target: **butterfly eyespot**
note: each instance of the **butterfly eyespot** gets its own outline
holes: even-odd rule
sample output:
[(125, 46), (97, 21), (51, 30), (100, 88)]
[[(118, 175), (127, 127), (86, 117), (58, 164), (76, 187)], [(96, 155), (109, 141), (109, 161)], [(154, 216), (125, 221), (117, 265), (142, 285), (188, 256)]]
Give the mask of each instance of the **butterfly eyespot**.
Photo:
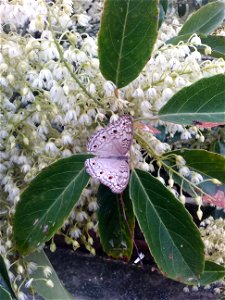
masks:
[(108, 178), (109, 180), (113, 179), (113, 176), (109, 176)]
[(98, 172), (101, 174), (103, 174), (103, 171)]
[(97, 163), (93, 162), (92, 165), (95, 165)]
[(94, 145), (93, 148), (96, 148), (97, 146), (98, 145)]
[(103, 139), (106, 139), (106, 136), (102, 136)]
[(114, 128), (113, 133), (117, 133), (117, 130), (115, 129)]

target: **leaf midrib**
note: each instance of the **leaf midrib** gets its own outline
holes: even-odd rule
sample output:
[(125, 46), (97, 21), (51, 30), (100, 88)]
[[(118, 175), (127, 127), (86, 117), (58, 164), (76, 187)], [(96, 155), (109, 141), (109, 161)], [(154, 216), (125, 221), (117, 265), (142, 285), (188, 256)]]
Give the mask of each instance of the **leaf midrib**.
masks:
[(127, 21), (129, 8), (130, 4), (130, 0), (128, 0), (127, 7), (127, 9), (125, 17), (123, 30), (122, 35), (120, 49), (118, 55), (118, 62), (116, 70), (116, 86), (118, 85), (120, 72), (121, 58), (122, 56), (123, 46), (125, 38), (125, 34)]
[[(161, 117), (178, 116), (187, 116), (192, 115), (190, 116), (196, 115), (200, 116), (209, 115), (209, 112), (201, 113), (196, 112), (184, 113), (186, 112), (182, 113), (178, 112), (177, 113), (167, 114), (169, 113), (165, 114), (159, 115), (161, 119)], [(210, 115), (221, 115), (221, 116), (225, 115), (225, 112), (210, 112)]]
[[(162, 223), (166, 231), (169, 236), (171, 241), (174, 241), (171, 238), (171, 237), (168, 230), (167, 229), (165, 225), (161, 220), (157, 211), (152, 204), (150, 200), (149, 202), (150, 204), (158, 218), (158, 219), (160, 222), (161, 225)], [(134, 172), (137, 179), (144, 192), (145, 196), (147, 196), (147, 199), (149, 199), (149, 197), (147, 193), (144, 188), (144, 187), (137, 174), (134, 170), (133, 172)], [(189, 270), (192, 274), (194, 273), (190, 268), (187, 262), (184, 258), (179, 249), (174, 242), (172, 244), (176, 246), (175, 248), (177, 249)]]

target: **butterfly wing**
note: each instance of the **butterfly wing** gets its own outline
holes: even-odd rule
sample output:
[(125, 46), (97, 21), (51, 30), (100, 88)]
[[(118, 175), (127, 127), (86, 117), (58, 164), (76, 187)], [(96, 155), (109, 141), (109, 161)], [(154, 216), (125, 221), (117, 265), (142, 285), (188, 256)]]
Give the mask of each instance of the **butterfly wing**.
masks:
[(130, 174), (130, 170), (128, 158), (126, 159), (128, 160), (124, 159), (121, 160), (112, 158), (113, 159), (101, 158), (96, 157), (96, 158), (87, 159), (85, 162), (86, 170), (89, 175), (100, 180), (100, 182), (107, 186), (115, 193), (119, 193), (123, 192), (127, 185), (129, 181)]
[(130, 148), (132, 142), (133, 136), (133, 128), (132, 119), (129, 115), (125, 115), (120, 117), (117, 121), (113, 122), (109, 125), (103, 129), (92, 135), (87, 145), (87, 151), (96, 155), (101, 156), (107, 157), (108, 155), (113, 156), (121, 156), (126, 155)]

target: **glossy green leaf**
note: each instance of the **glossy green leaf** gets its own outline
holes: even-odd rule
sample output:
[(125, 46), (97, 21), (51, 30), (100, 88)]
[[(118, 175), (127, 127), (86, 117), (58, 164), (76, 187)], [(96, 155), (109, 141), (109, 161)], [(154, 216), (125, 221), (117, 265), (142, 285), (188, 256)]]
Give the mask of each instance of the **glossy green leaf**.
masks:
[(17, 205), (14, 221), (14, 236), (17, 248), (20, 253), (25, 254), (32, 252), (42, 243), (49, 240), (63, 224), (63, 223), (70, 213), (75, 204), (79, 199), (83, 188), (87, 185), (89, 178), (84, 167), (84, 161), (91, 156), (85, 155), (75, 155), (67, 158), (59, 160), (45, 169), (32, 181), (27, 189), (21, 194), (21, 199)]
[[(207, 36), (202, 34), (198, 34), (198, 35), (201, 39), (202, 44), (207, 45), (210, 47), (211, 47), (211, 51), (212, 51), (209, 55), (213, 57), (220, 58), (225, 58), (225, 38), (221, 36)], [(166, 45), (167, 44), (177, 45), (179, 42), (184, 41), (182, 42), (187, 42), (191, 36), (191, 34), (186, 34), (184, 35), (176, 36), (166, 41)], [(205, 52), (205, 47), (207, 46), (203, 46), (199, 45), (195, 47), (199, 50), (198, 51), (204, 54)]]
[[(202, 44), (205, 44), (211, 47), (212, 51), (213, 52), (209, 55), (217, 58), (221, 58), (225, 59), (225, 37), (221, 36), (205, 36), (207, 37), (200, 36), (201, 38)], [(202, 47), (198, 47), (199, 51), (200, 51), (204, 53), (204, 47), (202, 50)]]
[(191, 217), (184, 207), (168, 190), (162, 183), (148, 173), (140, 170), (133, 170), (130, 183), (130, 196), (132, 200), (135, 214), (150, 250), (158, 266), (165, 275), (172, 279), (190, 284), (189, 278), (193, 278), (197, 279), (204, 267), (204, 246), (198, 229), (194, 223)]
[[(62, 284), (57, 275), (54, 269), (43, 250), (39, 251), (37, 251), (33, 253), (26, 257), (24, 258), (28, 262), (32, 262), (38, 265), (39, 267), (35, 270), (33, 271), (32, 276), (34, 279), (32, 283), (32, 287), (34, 288), (35, 292), (41, 296), (46, 300), (52, 299), (53, 300), (70, 300), (74, 299), (67, 291)], [(43, 272), (44, 267), (47, 267), (51, 269), (52, 273), (49, 275), (48, 279), (52, 281), (54, 285), (54, 286), (55, 287), (51, 288), (46, 285), (46, 278)]]
[[(15, 297), (15, 295), (9, 276), (8, 271), (6, 266), (5, 261), (2, 255), (0, 255), (0, 277), (2, 280), (5, 286), (4, 288), (7, 289), (10, 294), (12, 294), (13, 297)], [(0, 299), (2, 299), (1, 296)]]
[(224, 103), (225, 95), (225, 75), (220, 74), (208, 78), (204, 78), (200, 80), (189, 86), (182, 89), (177, 93), (163, 106), (159, 112), (159, 118), (164, 121), (172, 122), (182, 124), (192, 124), (196, 121), (209, 122), (224, 122), (225, 118), (225, 107)]
[(119, 88), (124, 87), (137, 77), (149, 59), (155, 42), (157, 37), (158, 15), (158, 0), (116, 0), (105, 0), (103, 13), (101, 19), (101, 24), (98, 39), (100, 69), (103, 75), (107, 80), (111, 80)]
[(168, 0), (160, 0), (159, 4), (160, 3), (161, 4), (165, 14), (167, 13), (168, 5)]
[(225, 141), (216, 141), (212, 146), (212, 151), (214, 152), (222, 155), (225, 156)]
[(162, 23), (163, 23), (165, 16), (167, 12), (168, 4), (168, 0), (160, 0), (159, 5), (159, 17), (158, 28), (160, 28)]
[(166, 41), (166, 45), (167, 44), (177, 45), (179, 42), (184, 41), (182, 42), (187, 42), (189, 38), (190, 38), (192, 34), (183, 34), (185, 35), (181, 35), (175, 36)]
[(210, 212), (210, 217), (211, 215), (214, 219), (218, 219), (220, 218), (225, 219), (225, 210), (223, 209), (218, 209), (214, 207), (209, 207), (213, 210)]
[(200, 285), (207, 285), (219, 280), (223, 279), (225, 276), (225, 268), (222, 266), (215, 263), (211, 261), (205, 261), (205, 268), (203, 273), (201, 274), (200, 279)]
[(191, 15), (189, 17), (182, 27), (178, 35), (197, 33), (209, 34), (215, 30), (222, 22), (224, 18), (225, 2), (223, 1), (219, 1), (211, 3), (210, 3), (202, 7)]
[[(132, 238), (134, 230), (134, 224), (135, 220), (131, 201), (129, 197), (128, 190), (126, 190), (123, 194), (124, 212), (120, 199), (120, 195), (111, 192), (109, 188), (103, 185), (100, 185), (98, 193), (98, 206), (99, 204), (98, 217), (99, 223), (98, 225), (101, 243), (103, 249), (107, 254), (109, 256), (116, 258), (121, 258), (129, 260), (132, 254), (133, 244)], [(123, 215), (125, 210), (125, 216)]]
[(10, 294), (4, 287), (0, 285), (0, 299), (5, 300), (12, 300), (12, 298)]
[(203, 175), (209, 178), (216, 178), (225, 184), (225, 157), (222, 155), (204, 150), (203, 150), (181, 149), (183, 150), (177, 150), (169, 153), (173, 153), (182, 156), (186, 162), (186, 164), (192, 171), (199, 172)]
[[(215, 178), (219, 179), (223, 183), (225, 179), (225, 174), (224, 170), (225, 166), (225, 157), (214, 153), (203, 150), (182, 149), (166, 153), (164, 163), (169, 167), (164, 166), (166, 171), (170, 173), (170, 168), (175, 165), (175, 158), (174, 154), (182, 156), (186, 161), (186, 165), (190, 170), (201, 174), (205, 182), (202, 182), (197, 185), (200, 189), (206, 193), (203, 196), (203, 202), (205, 205), (210, 204), (214, 205), (219, 209), (224, 207), (224, 203), (222, 195), (225, 195), (225, 184), (221, 185), (218, 185), (209, 180)], [(185, 178), (189, 181), (183, 180), (182, 181), (182, 177), (177, 174), (173, 174), (173, 178), (176, 184), (181, 185), (182, 182), (182, 190), (186, 192), (191, 196), (195, 197), (196, 193), (196, 188), (193, 189), (193, 185), (190, 184), (191, 176)]]
[(159, 15), (158, 28), (160, 28), (164, 20), (165, 16), (165, 12), (162, 5), (160, 3), (159, 6)]
[[(211, 48), (212, 52), (208, 54), (210, 56), (219, 58), (220, 57), (225, 58), (225, 39), (223, 36), (209, 35), (198, 34), (199, 37), (201, 38), (202, 44), (207, 45)], [(191, 36), (191, 34), (186, 34), (182, 35), (179, 35), (172, 38), (165, 42), (168, 44), (177, 45), (179, 42), (184, 41), (182, 42), (187, 42)], [(205, 52), (205, 46), (203, 46), (199, 45), (201, 46), (196, 46), (197, 50), (204, 54)]]

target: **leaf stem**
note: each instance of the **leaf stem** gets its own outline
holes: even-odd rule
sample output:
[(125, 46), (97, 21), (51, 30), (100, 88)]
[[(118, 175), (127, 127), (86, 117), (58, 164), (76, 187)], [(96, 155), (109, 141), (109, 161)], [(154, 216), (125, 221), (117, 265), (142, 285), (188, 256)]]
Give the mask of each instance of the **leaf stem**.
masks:
[(178, 172), (165, 163), (162, 159), (161, 162), (165, 169), (170, 170), (168, 171), (172, 172), (178, 176), (183, 180), (181, 181), (186, 181), (189, 185), (195, 195), (197, 196), (196, 192), (195, 192), (194, 188), (198, 190), (201, 194), (206, 195), (212, 199), (213, 200), (215, 199), (209, 195), (200, 188), (191, 182), (191, 181), (184, 177)]

